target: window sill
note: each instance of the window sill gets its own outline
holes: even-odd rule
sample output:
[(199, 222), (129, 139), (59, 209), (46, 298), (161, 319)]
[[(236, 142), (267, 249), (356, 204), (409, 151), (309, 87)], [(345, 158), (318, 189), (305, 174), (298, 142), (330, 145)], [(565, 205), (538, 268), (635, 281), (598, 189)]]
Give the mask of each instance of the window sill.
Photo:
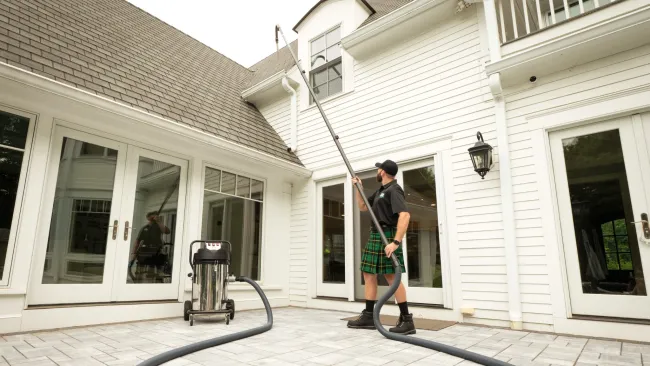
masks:
[[(334, 95), (330, 96), (320, 101), (321, 106), (324, 106), (325, 104), (330, 102), (344, 97), (354, 92), (354, 90), (344, 92)], [(316, 103), (312, 103), (314, 104), (311, 104), (306, 108), (300, 111), (303, 112), (310, 112), (315, 109), (317, 109), (317, 107)], [(310, 95), (308, 95), (308, 98), (310, 98)], [(309, 91), (308, 94), (310, 94)]]
[(22, 295), (26, 295), (26, 291), (25, 289), (13, 288), (4, 288), (0, 287), (0, 296), (5, 296), (5, 295), (9, 296)]
[[(256, 291), (250, 284), (246, 283), (234, 283), (228, 285), (228, 292), (235, 292), (252, 291)], [(282, 291), (282, 286), (264, 285), (261, 281), (256, 281), (261, 288), (264, 292), (269, 291)]]

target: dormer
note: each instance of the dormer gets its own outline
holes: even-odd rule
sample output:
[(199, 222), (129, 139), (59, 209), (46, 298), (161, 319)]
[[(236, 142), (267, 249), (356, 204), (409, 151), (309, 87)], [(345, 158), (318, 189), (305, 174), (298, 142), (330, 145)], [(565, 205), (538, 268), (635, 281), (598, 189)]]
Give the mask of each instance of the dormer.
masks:
[[(354, 63), (353, 58), (341, 48), (341, 39), (355, 31), (370, 16), (376, 12), (365, 0), (321, 0), (313, 6), (293, 28), (298, 35), (298, 57), (309, 81), (321, 103), (352, 91), (354, 87), (353, 69)], [(300, 88), (300, 109), (304, 110), (314, 106), (314, 102), (307, 88)]]

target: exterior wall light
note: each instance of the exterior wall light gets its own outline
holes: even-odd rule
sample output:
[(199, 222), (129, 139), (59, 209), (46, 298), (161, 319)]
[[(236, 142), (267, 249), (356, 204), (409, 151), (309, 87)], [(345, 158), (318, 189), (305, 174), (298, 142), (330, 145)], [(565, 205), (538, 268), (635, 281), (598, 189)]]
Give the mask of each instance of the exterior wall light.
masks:
[(484, 179), (484, 177), (487, 173), (491, 169), (493, 164), (492, 153), (492, 147), (488, 144), (484, 142), (481, 132), (477, 132), (477, 138), (478, 142), (472, 147), (468, 149), (475, 171)]

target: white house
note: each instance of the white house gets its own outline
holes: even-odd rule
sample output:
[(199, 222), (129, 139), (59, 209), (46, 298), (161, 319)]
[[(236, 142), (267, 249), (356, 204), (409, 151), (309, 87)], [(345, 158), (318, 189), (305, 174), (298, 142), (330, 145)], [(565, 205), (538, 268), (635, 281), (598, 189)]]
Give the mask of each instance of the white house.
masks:
[[(398, 181), (405, 190), (412, 216), (405, 245), (407, 270), (403, 277), (414, 316), (540, 331), (650, 341), (650, 315), (644, 268), (650, 268), (649, 196), (644, 189), (650, 182), (650, 4), (646, 0), (321, 0), (293, 27), (299, 38), (291, 44), (367, 193), (376, 188), (374, 163), (389, 158), (399, 163)], [(189, 245), (195, 239), (227, 239), (235, 243), (233, 271), (258, 280), (274, 305), (361, 311), (364, 292), (358, 262), (371, 219), (357, 210), (349, 174), (286, 46), (248, 70), (122, 0), (85, 3), (80, 1), (15, 0), (0, 4), (0, 168), (2, 174), (0, 236), (0, 333), (175, 316), (181, 316), (183, 300), (189, 299)], [(134, 243), (147, 213), (161, 209), (162, 222), (171, 230), (165, 237), (164, 265), (155, 268), (131, 262)], [(468, 152), (479, 135), (493, 147), (494, 164), (483, 179), (475, 172)], [(240, 310), (262, 306), (255, 293), (246, 284), (233, 284), (229, 291)], [(386, 305), (384, 312), (397, 314), (397, 308)]]

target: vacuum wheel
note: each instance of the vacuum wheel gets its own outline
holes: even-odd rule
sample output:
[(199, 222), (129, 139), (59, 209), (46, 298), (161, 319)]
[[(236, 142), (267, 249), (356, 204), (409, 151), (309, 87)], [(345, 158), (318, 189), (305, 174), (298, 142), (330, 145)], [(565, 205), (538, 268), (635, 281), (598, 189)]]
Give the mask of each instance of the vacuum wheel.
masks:
[(192, 310), (192, 302), (188, 300), (189, 301), (185, 301), (184, 306), (184, 320), (187, 321), (189, 320), (190, 316), (189, 311)]
[(229, 298), (226, 302), (226, 309), (230, 311), (230, 318), (231, 320), (234, 319), (235, 315), (235, 305), (234, 300), (230, 299)]

